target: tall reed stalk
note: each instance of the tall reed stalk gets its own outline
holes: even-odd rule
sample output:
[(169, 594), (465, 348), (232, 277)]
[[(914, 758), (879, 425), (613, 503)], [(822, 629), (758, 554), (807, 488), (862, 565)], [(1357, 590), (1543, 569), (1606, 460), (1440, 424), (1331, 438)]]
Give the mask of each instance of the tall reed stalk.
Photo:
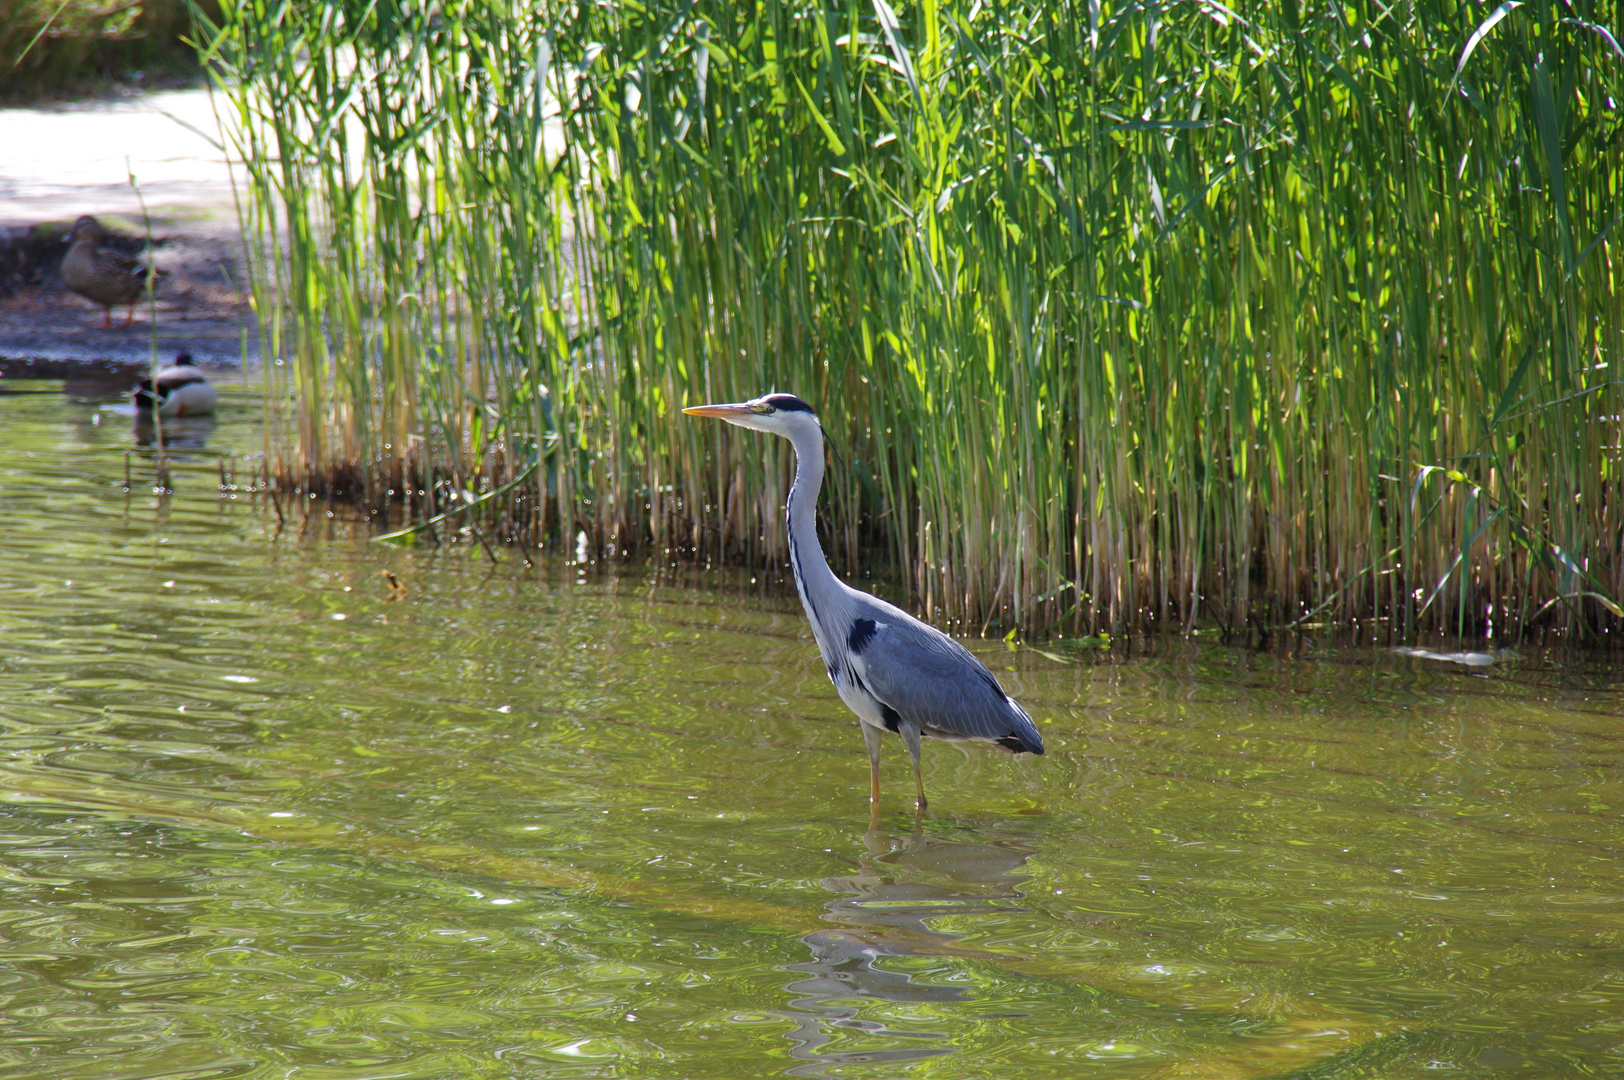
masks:
[(1335, 625), (1381, 637), (1617, 629), (1624, 586), (1619, 366), (1624, 305), (1615, 258), (1624, 206), (1624, 59), (1605, 3), (1409, 4), (958, 2), (563, 3), (229, 0), (204, 35), (236, 112), (268, 348), (298, 405), (284, 443), (287, 482), (380, 505), (403, 495), (420, 518), (534, 470), (476, 526), (618, 554), (651, 551), (754, 560), (781, 558), (785, 449), (681, 417), (680, 406), (791, 388), (815, 404), (842, 455), (831, 470), (826, 536), (837, 566), (889, 564), (930, 616), (974, 630), (1011, 626), (1073, 633)]

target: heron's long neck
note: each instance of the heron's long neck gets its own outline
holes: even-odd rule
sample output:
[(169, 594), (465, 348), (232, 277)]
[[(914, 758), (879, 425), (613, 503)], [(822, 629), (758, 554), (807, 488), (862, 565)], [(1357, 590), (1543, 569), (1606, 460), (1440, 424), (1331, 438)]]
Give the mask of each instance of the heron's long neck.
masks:
[(797, 460), (795, 476), (786, 505), (789, 546), (793, 570), (803, 602), (814, 625), (821, 632), (823, 619), (818, 607), (820, 602), (833, 599), (840, 594), (841, 585), (829, 567), (818, 539), (815, 522), (816, 506), (824, 475), (824, 462), (821, 432), (803, 430), (791, 438)]

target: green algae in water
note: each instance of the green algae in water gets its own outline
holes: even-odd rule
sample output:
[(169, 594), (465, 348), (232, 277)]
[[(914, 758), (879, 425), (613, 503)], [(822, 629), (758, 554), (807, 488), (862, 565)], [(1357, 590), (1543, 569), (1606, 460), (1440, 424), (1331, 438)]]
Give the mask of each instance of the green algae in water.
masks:
[(0, 1050), (7, 1077), (1133, 1077), (1594, 1076), (1624, 1068), (1624, 887), (1619, 886), (1620, 680), (1611, 668), (1526, 652), (1481, 669), (1371, 651), (1288, 658), (1168, 642), (1146, 660), (976, 645), (1042, 722), (1051, 751), (1041, 760), (927, 744), (932, 814), (913, 831), (905, 755), (889, 747), (884, 828), (867, 832), (866, 761), (855, 723), (828, 687), (792, 593), (646, 571), (605, 578), (574, 566), (371, 545), (321, 508), (280, 530), (269, 507), (219, 489), (216, 455), (260, 446), (251, 394), (229, 392), (217, 425), (175, 462), (175, 495), (155, 497), (145, 458), (122, 490), (132, 420), (114, 407), (38, 393), (0, 398)]

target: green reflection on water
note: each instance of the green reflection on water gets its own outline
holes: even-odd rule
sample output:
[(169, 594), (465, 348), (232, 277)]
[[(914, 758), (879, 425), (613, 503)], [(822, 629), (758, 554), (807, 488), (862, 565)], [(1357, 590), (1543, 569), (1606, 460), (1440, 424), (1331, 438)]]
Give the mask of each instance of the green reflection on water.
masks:
[[(705, 587), (643, 572), (613, 578), (366, 544), (320, 510), (279, 532), (266, 508), (219, 491), (216, 453), (258, 450), (254, 396), (235, 391), (202, 450), (177, 463), (175, 496), (159, 500), (139, 459), (130, 496), (122, 490), (130, 417), (51, 393), (0, 397), (0, 1069), (6, 1077), (931, 1077), (1598, 1076), (1624, 1067), (1624, 890), (1618, 864), (1620, 685), (1615, 673), (1531, 655), (1479, 670), (1369, 652), (1286, 658), (1179, 645), (1135, 661), (983, 650), (1045, 727), (1044, 759), (927, 745), (932, 816), (913, 834), (904, 754), (889, 748), (887, 830), (866, 834), (866, 760), (855, 724), (828, 686), (791, 594)], [(397, 601), (377, 574), (387, 567), (408, 587)]]

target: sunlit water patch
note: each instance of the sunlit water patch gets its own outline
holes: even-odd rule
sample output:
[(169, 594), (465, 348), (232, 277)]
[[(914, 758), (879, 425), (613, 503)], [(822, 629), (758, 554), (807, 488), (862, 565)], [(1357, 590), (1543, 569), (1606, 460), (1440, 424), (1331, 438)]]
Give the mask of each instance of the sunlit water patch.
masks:
[(1146, 660), (972, 642), (1040, 721), (1050, 752), (1041, 759), (927, 743), (931, 814), (915, 829), (905, 754), (887, 748), (885, 819), (869, 830), (862, 737), (828, 685), (791, 592), (643, 571), (607, 576), (452, 551), (401, 551), (366, 542), (320, 508), (279, 528), (270, 507), (219, 487), (219, 455), (260, 449), (253, 395), (229, 389), (219, 422), (177, 459), (173, 496), (154, 495), (150, 460), (124, 456), (137, 434), (118, 408), (48, 393), (0, 396), (0, 1070), (6, 1077), (1131, 1077), (1598, 1076), (1624, 1067), (1624, 880), (1619, 861), (1621, 694), (1611, 667), (1525, 652), (1479, 667), (1387, 652), (1272, 654), (1164, 643)]

